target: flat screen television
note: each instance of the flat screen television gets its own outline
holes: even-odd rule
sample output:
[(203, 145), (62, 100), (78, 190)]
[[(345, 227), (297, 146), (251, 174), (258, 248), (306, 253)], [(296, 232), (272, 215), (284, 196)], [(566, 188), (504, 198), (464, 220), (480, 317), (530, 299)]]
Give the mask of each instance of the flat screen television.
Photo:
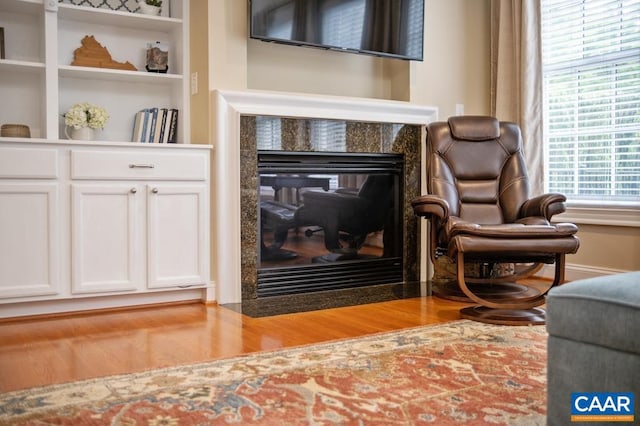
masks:
[(359, 53), (410, 60), (423, 60), (424, 10), (424, 0), (249, 0), (251, 38), (280, 43), (323, 48), (355, 53)]

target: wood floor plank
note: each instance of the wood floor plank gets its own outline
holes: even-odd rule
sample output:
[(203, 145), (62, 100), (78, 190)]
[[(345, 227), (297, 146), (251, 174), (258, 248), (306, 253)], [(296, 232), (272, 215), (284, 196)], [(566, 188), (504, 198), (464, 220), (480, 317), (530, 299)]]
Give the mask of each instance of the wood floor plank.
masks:
[(0, 323), (0, 393), (30, 387), (205, 361), (258, 351), (271, 350), (443, 322), (459, 319), (459, 309), (468, 305), (429, 296), (347, 307), (259, 318), (251, 318), (224, 307), (203, 305), (199, 303), (86, 314)]

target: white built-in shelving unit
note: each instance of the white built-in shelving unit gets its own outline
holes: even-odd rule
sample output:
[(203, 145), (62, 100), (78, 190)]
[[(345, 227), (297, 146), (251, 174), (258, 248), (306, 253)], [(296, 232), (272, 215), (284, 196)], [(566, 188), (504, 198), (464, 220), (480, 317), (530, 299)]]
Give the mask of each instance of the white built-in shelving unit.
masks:
[[(62, 115), (76, 102), (89, 102), (106, 108), (110, 115), (108, 126), (95, 136), (104, 141), (129, 142), (131, 137), (135, 113), (143, 108), (156, 107), (175, 108), (179, 109), (178, 143), (189, 143), (189, 104), (188, 67), (189, 61), (188, 0), (165, 0), (162, 16), (150, 16), (136, 13), (62, 3), (55, 0), (1, 0), (0, 5), (0, 27), (4, 27), (5, 58), (0, 60), (0, 124), (25, 124), (29, 126), (32, 137), (50, 140), (66, 139)], [(91, 34), (109, 51), (114, 61), (131, 63), (139, 70), (131, 71), (72, 66), (74, 50), (80, 47), (82, 38)], [(145, 70), (147, 43), (159, 41), (169, 46), (169, 69), (167, 74), (150, 73)]]
[[(81, 6), (57, 0), (0, 0), (0, 27), (4, 28), (5, 58), (0, 59), (0, 124), (27, 124), (32, 138), (0, 137), (0, 318), (25, 316), (180, 301), (210, 299), (214, 293), (210, 280), (210, 146), (189, 142), (188, 0), (164, 0), (162, 16), (148, 16), (132, 12)], [(131, 143), (135, 112), (152, 107), (179, 109), (177, 144)], [(105, 108), (111, 116), (106, 128), (95, 135), (95, 141), (66, 141), (63, 114), (77, 102), (88, 102)], [(132, 63), (138, 71), (72, 66), (74, 52), (87, 34), (92, 36), (110, 52), (113, 61)], [(145, 71), (147, 43), (159, 41), (169, 46), (169, 70), (165, 75)]]

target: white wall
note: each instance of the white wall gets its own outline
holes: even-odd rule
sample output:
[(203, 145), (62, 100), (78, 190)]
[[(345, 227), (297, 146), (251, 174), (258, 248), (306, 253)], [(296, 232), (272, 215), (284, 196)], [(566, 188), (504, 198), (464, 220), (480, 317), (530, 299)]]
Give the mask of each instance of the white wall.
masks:
[(389, 97), (383, 63), (389, 60), (377, 57), (271, 43), (250, 39), (248, 43), (248, 88), (253, 89), (303, 93), (309, 93), (385, 99)]
[(444, 120), (455, 113), (455, 104), (463, 104), (465, 114), (489, 114), (490, 110), (490, 27), (489, 0), (426, 0), (424, 63), (412, 63), (411, 84), (411, 102), (438, 106), (440, 110), (439, 117)]

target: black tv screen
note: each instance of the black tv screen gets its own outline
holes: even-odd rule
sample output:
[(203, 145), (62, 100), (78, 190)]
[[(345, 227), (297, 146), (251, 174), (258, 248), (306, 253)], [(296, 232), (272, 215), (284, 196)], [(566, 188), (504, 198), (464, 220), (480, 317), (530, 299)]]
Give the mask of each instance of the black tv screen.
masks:
[(410, 60), (423, 60), (424, 8), (424, 0), (249, 0), (250, 10), (250, 37), (266, 41), (332, 49), (349, 52), (391, 57)]

